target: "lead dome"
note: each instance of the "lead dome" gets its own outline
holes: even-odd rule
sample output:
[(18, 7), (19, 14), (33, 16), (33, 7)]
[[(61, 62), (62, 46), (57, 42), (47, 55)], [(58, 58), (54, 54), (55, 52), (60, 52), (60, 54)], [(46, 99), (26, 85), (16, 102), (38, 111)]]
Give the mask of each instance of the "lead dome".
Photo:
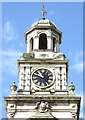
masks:
[(42, 26), (50, 26), (56, 28), (56, 25), (54, 23), (47, 19), (40, 19), (33, 24), (32, 25), (31, 27)]

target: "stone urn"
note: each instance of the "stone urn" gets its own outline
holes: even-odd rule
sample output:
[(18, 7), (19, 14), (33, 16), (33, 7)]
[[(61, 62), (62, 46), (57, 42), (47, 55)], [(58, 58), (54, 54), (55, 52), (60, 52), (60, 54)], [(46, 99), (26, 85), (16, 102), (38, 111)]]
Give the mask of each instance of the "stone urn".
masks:
[(17, 89), (17, 87), (14, 80), (13, 83), (10, 87), (11, 91), (11, 92), (15, 92)]

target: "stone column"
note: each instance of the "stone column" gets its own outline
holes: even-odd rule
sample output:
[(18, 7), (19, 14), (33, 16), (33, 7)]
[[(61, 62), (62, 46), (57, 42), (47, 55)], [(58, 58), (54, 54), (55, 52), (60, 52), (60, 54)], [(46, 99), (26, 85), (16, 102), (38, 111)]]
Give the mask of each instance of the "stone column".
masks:
[(38, 51), (39, 47), (39, 38), (40, 37), (36, 36), (35, 35), (34, 40), (33, 50), (36, 50), (37, 49)]
[(28, 54), (31, 50), (31, 47), (30, 40), (27, 40), (27, 52)]
[(57, 39), (56, 44), (56, 51), (54, 52), (59, 52), (59, 41)]
[(52, 40), (51, 42), (51, 36), (47, 36), (47, 49), (51, 49), (52, 51), (52, 42), (51, 44)]

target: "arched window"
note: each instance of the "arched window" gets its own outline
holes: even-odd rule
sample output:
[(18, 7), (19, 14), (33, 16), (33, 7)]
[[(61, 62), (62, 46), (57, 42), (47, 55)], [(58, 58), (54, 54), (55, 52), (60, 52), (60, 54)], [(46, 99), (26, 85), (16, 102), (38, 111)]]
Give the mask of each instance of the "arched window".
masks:
[(33, 39), (32, 37), (30, 41), (31, 45), (31, 50), (33, 50)]
[(56, 47), (55, 49), (56, 45), (56, 40), (57, 39), (53, 38), (53, 51), (55, 51)]
[(39, 42), (39, 49), (47, 49), (47, 38), (46, 34), (42, 33), (41, 35), (40, 33)]

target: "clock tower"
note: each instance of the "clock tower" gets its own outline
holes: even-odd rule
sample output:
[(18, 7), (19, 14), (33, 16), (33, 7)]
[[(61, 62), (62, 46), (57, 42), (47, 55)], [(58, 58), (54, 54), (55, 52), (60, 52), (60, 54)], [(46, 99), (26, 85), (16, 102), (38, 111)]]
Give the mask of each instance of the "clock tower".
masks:
[(27, 120), (32, 119), (32, 118), (36, 120), (42, 118), (47, 120), (48, 118), (53, 119), (60, 120), (63, 118), (74, 118), (77, 120), (79, 119), (80, 101), (80, 97), (75, 96), (74, 92), (75, 88), (72, 81), (68, 87), (68, 60), (66, 60), (65, 54), (60, 52), (60, 48), (59, 47), (62, 42), (62, 32), (58, 30), (55, 24), (47, 19), (45, 19), (45, 14), (46, 12), (43, 6), (42, 15), (42, 19), (40, 19), (32, 25), (30, 29), (25, 32), (25, 42), (27, 46), (27, 53), (24, 53), (21, 55), (19, 60), (17, 60), (18, 64), (18, 66), (19, 86), (17, 87), (14, 81), (11, 87), (11, 92), (9, 97), (5, 97), (5, 101), (7, 117), (10, 118), (23, 118)]

